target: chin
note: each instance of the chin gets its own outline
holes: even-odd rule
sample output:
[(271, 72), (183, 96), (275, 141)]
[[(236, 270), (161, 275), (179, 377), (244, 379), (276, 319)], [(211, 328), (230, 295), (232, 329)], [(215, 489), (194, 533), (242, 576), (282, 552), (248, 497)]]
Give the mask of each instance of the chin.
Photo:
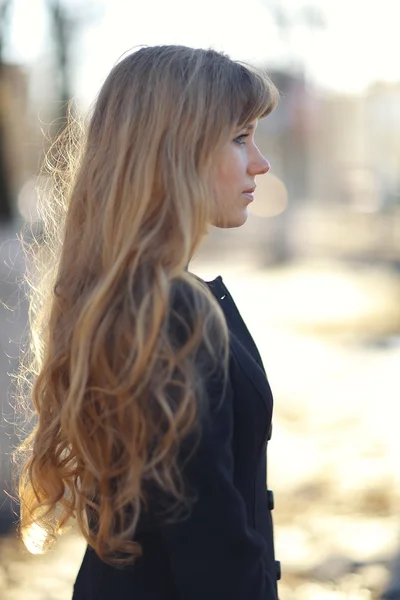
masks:
[(209, 223), (215, 227), (223, 229), (232, 228), (236, 228), (240, 227), (246, 223), (248, 216), (247, 210), (244, 211), (235, 215), (230, 215), (232, 216), (218, 219), (214, 222)]
[(225, 226), (225, 228), (237, 228), (242, 226), (247, 222), (248, 216), (247, 210), (242, 213), (238, 215), (234, 218), (232, 217)]

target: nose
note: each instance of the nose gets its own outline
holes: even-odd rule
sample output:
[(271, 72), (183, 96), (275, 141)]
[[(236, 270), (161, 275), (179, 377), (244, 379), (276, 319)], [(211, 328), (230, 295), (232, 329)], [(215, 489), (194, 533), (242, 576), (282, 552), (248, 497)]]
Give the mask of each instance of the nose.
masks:
[(268, 173), (271, 167), (269, 161), (263, 157), (263, 164), (259, 171), (259, 174), (264, 174)]
[(261, 153), (257, 147), (257, 154), (249, 166), (249, 171), (252, 176), (258, 175), (265, 174), (270, 170), (271, 166), (269, 162)]

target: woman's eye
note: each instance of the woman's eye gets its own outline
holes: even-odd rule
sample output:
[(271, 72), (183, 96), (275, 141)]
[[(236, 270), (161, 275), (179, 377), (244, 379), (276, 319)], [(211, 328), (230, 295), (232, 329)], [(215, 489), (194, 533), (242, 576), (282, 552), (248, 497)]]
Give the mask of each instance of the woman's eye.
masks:
[(245, 138), (246, 138), (250, 135), (248, 134), (243, 134), (241, 135), (240, 135), (233, 140), (234, 142), (239, 144), (240, 145), (245, 145)]

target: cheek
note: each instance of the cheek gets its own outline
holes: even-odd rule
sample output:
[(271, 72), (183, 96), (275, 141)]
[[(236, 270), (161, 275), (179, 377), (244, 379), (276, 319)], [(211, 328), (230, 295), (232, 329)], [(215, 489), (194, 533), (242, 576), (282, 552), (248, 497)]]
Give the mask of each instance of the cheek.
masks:
[(214, 165), (213, 178), (217, 208), (222, 209), (226, 209), (236, 203), (240, 198), (241, 192), (246, 180), (246, 153), (244, 148), (235, 145), (231, 142), (224, 150)]
[(217, 188), (222, 196), (231, 195), (237, 193), (238, 185), (240, 188), (240, 183), (243, 178), (241, 174), (241, 167), (236, 158), (232, 156), (231, 160), (226, 161), (223, 165), (221, 165), (218, 171), (217, 182)]

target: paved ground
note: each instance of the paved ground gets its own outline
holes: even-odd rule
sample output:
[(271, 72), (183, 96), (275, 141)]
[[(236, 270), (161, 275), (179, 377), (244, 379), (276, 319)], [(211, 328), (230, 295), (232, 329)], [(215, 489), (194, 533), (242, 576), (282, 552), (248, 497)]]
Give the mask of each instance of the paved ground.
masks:
[[(398, 369), (400, 354), (400, 281), (395, 273), (366, 266), (347, 267), (339, 263), (302, 263), (283, 269), (258, 270), (253, 260), (235, 255), (228, 260), (198, 260), (193, 270), (208, 279), (222, 274), (260, 348), (275, 397), (274, 431), (270, 446), (269, 476), (276, 500), (275, 519), (277, 556), (283, 563), (283, 577), (280, 587), (280, 600), (374, 600), (380, 598), (389, 581), (391, 561), (400, 547), (398, 505), (400, 499), (399, 438), (397, 434), (398, 411), (396, 406), (400, 396)], [(49, 554), (39, 557), (28, 554), (12, 534), (0, 540), (0, 599), (5, 600), (67, 600), (84, 550), (80, 537), (73, 531), (61, 539)], [(2, 314), (1, 333), (3, 349), (9, 336), (17, 336), (23, 323), (23, 313), (17, 327), (11, 331)], [(0, 292), (9, 294), (11, 287), (2, 286)]]

